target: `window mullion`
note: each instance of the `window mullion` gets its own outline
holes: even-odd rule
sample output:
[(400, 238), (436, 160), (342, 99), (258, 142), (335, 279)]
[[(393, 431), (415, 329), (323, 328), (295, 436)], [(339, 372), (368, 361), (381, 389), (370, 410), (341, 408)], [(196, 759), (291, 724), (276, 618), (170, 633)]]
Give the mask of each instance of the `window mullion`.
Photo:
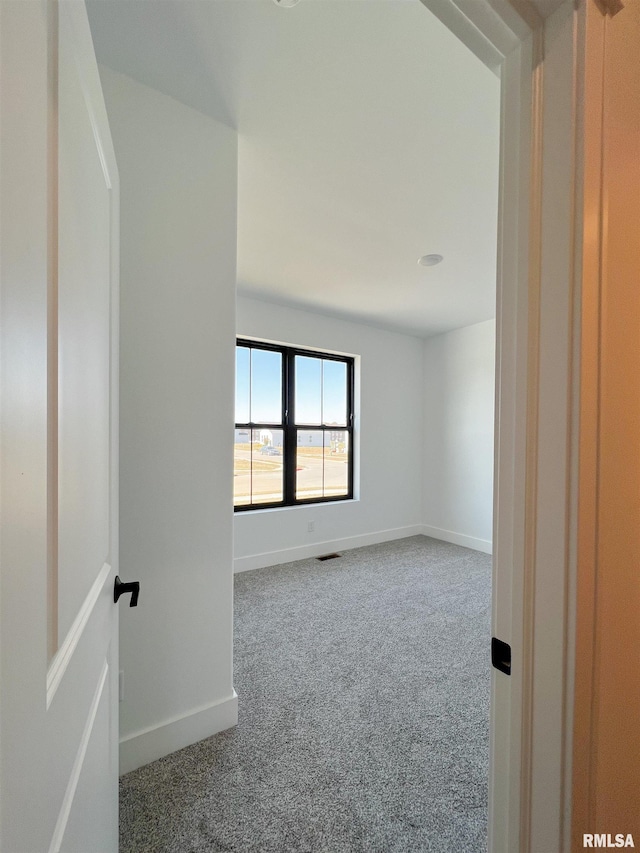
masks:
[(284, 484), (284, 498), (285, 504), (293, 504), (295, 500), (296, 462), (296, 454), (297, 438), (295, 424), (295, 377), (294, 354), (292, 350), (286, 349), (283, 353), (283, 363), (285, 367), (284, 386), (284, 395), (283, 418), (285, 432)]

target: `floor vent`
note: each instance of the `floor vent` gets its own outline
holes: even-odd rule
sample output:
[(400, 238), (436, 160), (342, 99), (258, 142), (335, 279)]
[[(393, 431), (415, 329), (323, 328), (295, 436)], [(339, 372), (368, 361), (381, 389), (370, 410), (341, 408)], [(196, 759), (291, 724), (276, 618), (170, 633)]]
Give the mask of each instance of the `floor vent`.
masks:
[(337, 553), (329, 553), (331, 554), (322, 555), (317, 557), (316, 559), (320, 561), (324, 561), (339, 558), (341, 555)]

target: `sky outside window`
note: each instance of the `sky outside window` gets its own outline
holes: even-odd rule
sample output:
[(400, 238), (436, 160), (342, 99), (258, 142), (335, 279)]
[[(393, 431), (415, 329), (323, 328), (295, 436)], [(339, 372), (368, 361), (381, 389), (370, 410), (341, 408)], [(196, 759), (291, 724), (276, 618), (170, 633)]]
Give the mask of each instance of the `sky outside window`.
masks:
[(282, 358), (281, 353), (268, 350), (252, 349), (244, 347), (236, 347), (236, 423), (281, 423), (282, 391)]
[(347, 372), (345, 363), (304, 356), (295, 356), (295, 420), (297, 424), (325, 425), (330, 424), (346, 425), (347, 395)]
[(322, 417), (322, 363), (321, 359), (302, 356), (296, 356), (295, 361), (295, 421), (299, 424), (307, 424), (320, 425)]
[(342, 362), (323, 360), (323, 421), (324, 425), (331, 424), (346, 425), (347, 405), (347, 371), (346, 364)]

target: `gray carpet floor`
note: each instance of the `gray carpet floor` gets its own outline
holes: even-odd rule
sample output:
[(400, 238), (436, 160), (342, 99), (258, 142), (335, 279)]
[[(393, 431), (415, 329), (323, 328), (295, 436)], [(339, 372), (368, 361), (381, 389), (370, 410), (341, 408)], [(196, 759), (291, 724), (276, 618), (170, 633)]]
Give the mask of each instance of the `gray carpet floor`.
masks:
[(341, 558), (322, 562), (312, 559), (236, 575), (235, 684), (239, 697), (239, 725), (121, 778), (121, 853), (186, 853), (226, 851), (241, 853), (475, 853), (486, 850), (487, 808), (491, 557), (419, 535), (411, 538), (343, 552)]

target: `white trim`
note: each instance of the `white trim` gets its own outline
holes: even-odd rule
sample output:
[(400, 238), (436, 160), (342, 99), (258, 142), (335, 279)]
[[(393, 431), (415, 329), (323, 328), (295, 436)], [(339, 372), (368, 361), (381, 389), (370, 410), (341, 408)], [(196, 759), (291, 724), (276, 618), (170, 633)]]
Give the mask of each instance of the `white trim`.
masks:
[(107, 189), (111, 191), (118, 182), (118, 171), (98, 69), (93, 48), (93, 40), (85, 4), (66, 0), (59, 3), (60, 17), (60, 26), (68, 27), (68, 36), (74, 43), (74, 57), (79, 73), (79, 78), (96, 147), (101, 164)]
[(540, 34), (534, 33), (506, 58), (503, 66), (498, 285), (494, 523), (494, 557), (492, 635), (512, 645), (511, 677), (492, 671), (491, 726), (491, 754), (489, 788), (489, 847), (490, 851), (525, 850), (521, 831), (521, 811), (528, 812), (525, 794), (523, 805), (522, 776), (523, 751), (522, 720), (527, 717), (526, 669), (524, 663), (531, 640), (530, 627), (524, 619), (525, 591), (528, 574), (526, 528), (529, 506), (527, 489), (532, 488), (526, 461), (531, 461), (532, 420), (528, 413), (535, 386), (530, 346), (538, 331), (531, 324), (531, 295), (537, 293), (539, 276), (535, 250), (538, 203), (537, 160), (539, 149), (534, 145), (540, 116), (534, 69), (539, 68)]
[(49, 708), (76, 649), (85, 628), (90, 618), (97, 601), (111, 572), (111, 567), (108, 563), (104, 563), (91, 588), (79, 610), (65, 639), (51, 661), (47, 674), (46, 708)]
[(447, 542), (478, 551), (488, 554), (492, 554), (492, 541), (470, 536), (460, 533), (427, 525), (423, 525), (422, 530), (423, 535), (439, 540)]
[[(464, 44), (489, 68), (499, 77), (503, 53), (493, 44), (491, 40), (459, 7), (458, 3), (453, 0), (421, 0), (424, 6), (451, 32)], [(481, 13), (488, 4), (478, 3)]]
[(103, 664), (97, 687), (92, 701), (78, 749), (58, 816), (49, 849), (50, 853), (58, 853), (61, 846), (84, 762), (89, 742), (109, 669), (106, 660)]
[(350, 549), (409, 537), (423, 534), (423, 525), (414, 525), (400, 528), (390, 529), (338, 539), (313, 543), (309, 545), (295, 547), (234, 558), (234, 573), (238, 573), (322, 555), (331, 552)]
[(231, 696), (196, 709), (155, 726), (138, 731), (120, 740), (120, 775), (127, 773), (178, 750), (237, 725), (237, 713), (238, 698), (234, 689)]
[(530, 748), (526, 783), (529, 788), (529, 832), (521, 851), (563, 850), (564, 824), (571, 817), (564, 812), (570, 802), (570, 776), (567, 772), (565, 746), (572, 722), (571, 695), (566, 692), (574, 677), (568, 662), (568, 615), (572, 606), (567, 585), (575, 555), (574, 493), (572, 467), (575, 463), (576, 434), (572, 431), (572, 397), (580, 367), (574, 362), (574, 320), (576, 305), (574, 300), (575, 246), (581, 241), (576, 231), (576, 182), (580, 167), (576, 160), (576, 122), (581, 108), (577, 98), (577, 12), (572, 2), (566, 2), (546, 21), (543, 93), (542, 205), (537, 373), (537, 394), (535, 448), (536, 482), (531, 498), (532, 569), (530, 573), (532, 607), (529, 616), (531, 634), (530, 675), (531, 679), (528, 728)]

